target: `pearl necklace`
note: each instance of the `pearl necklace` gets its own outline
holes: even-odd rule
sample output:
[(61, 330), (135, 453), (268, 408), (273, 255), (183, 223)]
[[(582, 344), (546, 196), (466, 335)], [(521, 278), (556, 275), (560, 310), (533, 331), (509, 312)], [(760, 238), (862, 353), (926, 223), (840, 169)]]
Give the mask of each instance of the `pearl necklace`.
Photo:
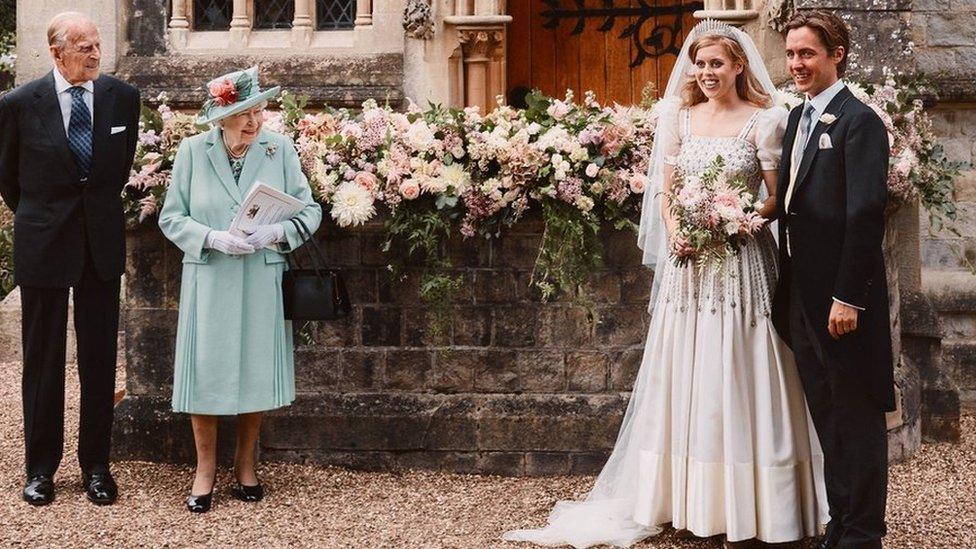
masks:
[(250, 145), (246, 145), (243, 150), (240, 154), (235, 154), (231, 146), (227, 143), (226, 136), (223, 136), (223, 141), (229, 157), (232, 159), (238, 160), (244, 157), (247, 153), (249, 149)]

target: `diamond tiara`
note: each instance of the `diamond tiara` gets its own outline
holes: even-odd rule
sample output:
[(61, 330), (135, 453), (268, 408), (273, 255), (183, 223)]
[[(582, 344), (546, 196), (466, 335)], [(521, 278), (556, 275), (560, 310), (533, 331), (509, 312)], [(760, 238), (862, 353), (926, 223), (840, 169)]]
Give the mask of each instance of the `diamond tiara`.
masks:
[(712, 19), (705, 19), (694, 27), (690, 33), (690, 37), (697, 38), (708, 35), (715, 35), (727, 37), (733, 39), (737, 39), (737, 29), (726, 23)]

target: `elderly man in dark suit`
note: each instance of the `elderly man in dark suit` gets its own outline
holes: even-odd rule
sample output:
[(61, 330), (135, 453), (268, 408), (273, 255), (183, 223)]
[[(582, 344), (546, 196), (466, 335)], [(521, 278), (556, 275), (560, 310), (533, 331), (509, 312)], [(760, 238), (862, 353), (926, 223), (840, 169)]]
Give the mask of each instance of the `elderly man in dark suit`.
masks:
[(55, 67), (51, 72), (8, 93), (0, 101), (0, 196), (14, 212), (14, 276), (21, 289), (23, 316), (23, 400), (27, 480), (22, 497), (32, 505), (45, 505), (54, 499), (53, 477), (62, 459), (67, 311), (69, 288), (73, 289), (81, 404), (78, 455), (89, 499), (96, 504), (111, 504), (117, 499), (117, 487), (109, 469), (119, 312), (120, 277), (124, 270), (124, 223), (120, 192), (128, 177), (137, 140), (140, 100), (138, 90), (112, 77), (99, 75), (101, 47), (97, 25), (84, 14), (71, 12), (55, 16), (48, 29), (49, 48)]
[(787, 25), (787, 64), (798, 90), (805, 94), (805, 103), (792, 111), (784, 138), (783, 161), (779, 178), (780, 259), (781, 273), (773, 307), (774, 323), (794, 352), (810, 410), (823, 449), (830, 522), (818, 548), (879, 549), (886, 531), (887, 448), (885, 412), (895, 409), (893, 370), (888, 293), (882, 247), (890, 142), (883, 122), (872, 109), (857, 99), (842, 79), (850, 46), (849, 30), (840, 18), (828, 12), (799, 12)]

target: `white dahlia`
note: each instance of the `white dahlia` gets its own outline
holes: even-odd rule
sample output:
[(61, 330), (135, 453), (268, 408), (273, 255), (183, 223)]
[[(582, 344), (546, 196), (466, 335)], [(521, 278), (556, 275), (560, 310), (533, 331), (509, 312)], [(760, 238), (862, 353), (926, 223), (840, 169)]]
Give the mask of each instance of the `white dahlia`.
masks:
[(354, 181), (345, 181), (338, 186), (332, 197), (331, 215), (340, 227), (362, 225), (375, 214), (374, 199), (370, 192)]

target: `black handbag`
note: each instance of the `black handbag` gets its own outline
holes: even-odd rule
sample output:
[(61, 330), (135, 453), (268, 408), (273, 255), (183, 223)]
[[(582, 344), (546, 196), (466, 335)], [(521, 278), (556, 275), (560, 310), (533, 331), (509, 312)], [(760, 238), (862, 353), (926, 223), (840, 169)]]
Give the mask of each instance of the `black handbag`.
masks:
[[(291, 220), (304, 243), (301, 247), (305, 248), (313, 268), (301, 268), (297, 261), (291, 257), (298, 250), (286, 255), (289, 268), (282, 276), (282, 290), (285, 319), (296, 321), (336, 320), (348, 316), (351, 310), (351, 305), (343, 278), (337, 270), (327, 268), (323, 253), (307, 227), (300, 219), (292, 218)], [(314, 254), (307, 249), (310, 245), (314, 250)]]

